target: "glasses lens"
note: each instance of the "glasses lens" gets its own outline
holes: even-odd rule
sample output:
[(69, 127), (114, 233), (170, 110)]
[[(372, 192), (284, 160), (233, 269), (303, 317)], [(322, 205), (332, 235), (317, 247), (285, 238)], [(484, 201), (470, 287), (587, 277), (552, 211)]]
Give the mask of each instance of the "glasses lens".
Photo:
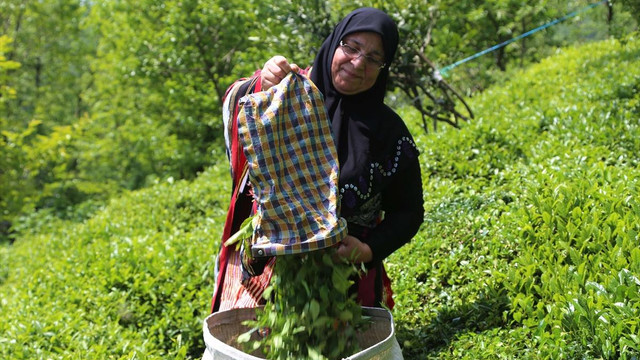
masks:
[(384, 63), (381, 61), (376, 59), (369, 56), (366, 56), (365, 59), (367, 60), (367, 64), (373, 66), (380, 67), (380, 68), (384, 66)]
[(342, 48), (346, 55), (353, 56), (359, 55), (359, 51), (353, 47), (345, 43), (341, 43)]
[(362, 56), (365, 60), (367, 65), (380, 68), (384, 67), (384, 62), (367, 55), (365, 55), (359, 50), (341, 41), (340, 45), (344, 53), (348, 56), (352, 58), (357, 56), (358, 57)]

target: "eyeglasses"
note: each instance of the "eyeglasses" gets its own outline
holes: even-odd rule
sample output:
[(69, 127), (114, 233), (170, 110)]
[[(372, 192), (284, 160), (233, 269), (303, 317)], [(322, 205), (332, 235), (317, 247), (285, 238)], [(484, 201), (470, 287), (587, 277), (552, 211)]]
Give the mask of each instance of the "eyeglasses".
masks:
[(356, 59), (362, 57), (365, 59), (365, 64), (380, 69), (384, 68), (387, 65), (383, 62), (369, 55), (365, 55), (358, 49), (352, 46), (347, 44), (341, 40), (339, 44), (341, 48), (345, 55), (352, 59)]

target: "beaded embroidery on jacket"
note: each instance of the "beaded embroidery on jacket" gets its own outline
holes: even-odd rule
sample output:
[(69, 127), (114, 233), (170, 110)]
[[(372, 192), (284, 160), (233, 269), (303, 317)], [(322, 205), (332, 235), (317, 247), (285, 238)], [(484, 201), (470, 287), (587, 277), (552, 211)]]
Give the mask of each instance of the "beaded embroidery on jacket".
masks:
[(361, 176), (358, 184), (349, 183), (340, 188), (340, 200), (342, 204), (352, 208), (357, 208), (354, 214), (346, 217), (347, 222), (370, 228), (373, 228), (382, 216), (381, 209), (382, 204), (381, 195), (381, 183), (396, 174), (401, 165), (403, 158), (411, 158), (417, 155), (418, 150), (416, 144), (410, 137), (405, 136), (398, 139), (394, 154), (388, 155), (386, 159), (382, 162), (372, 161), (369, 167), (369, 176), (367, 180)]

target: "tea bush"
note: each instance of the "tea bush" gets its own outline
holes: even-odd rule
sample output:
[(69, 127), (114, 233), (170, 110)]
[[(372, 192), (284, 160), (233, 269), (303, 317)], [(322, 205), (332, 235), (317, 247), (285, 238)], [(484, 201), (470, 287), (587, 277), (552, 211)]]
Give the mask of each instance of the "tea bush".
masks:
[(213, 261), (226, 213), (225, 208), (228, 201), (228, 173), (225, 166), (211, 168), (194, 182), (163, 183), (148, 189), (130, 193), (114, 201), (83, 223), (59, 222), (44, 232), (19, 239), (13, 246), (2, 248), (0, 278), (0, 359), (70, 358), (86, 359), (127, 358), (200, 358), (204, 346), (202, 338), (202, 320), (210, 310), (210, 298), (213, 287)]
[[(640, 182), (640, 43), (636, 34), (619, 41), (612, 40), (566, 49), (526, 70), (509, 74), (511, 79), (470, 100), (477, 118), (459, 130), (449, 129), (426, 135), (421, 132), (419, 116), (411, 109), (401, 109), (421, 150), (426, 214), (424, 224), (413, 241), (388, 258), (387, 265), (395, 290), (397, 335), (406, 359), (639, 359), (640, 355), (639, 321), (640, 297)], [(0, 246), (0, 358), (15, 359), (107, 359), (199, 358), (203, 348), (200, 322), (208, 313), (213, 281), (213, 257), (217, 251), (229, 194), (229, 178), (223, 159), (193, 181), (164, 182), (145, 190), (127, 193), (103, 207), (88, 206), (76, 220), (63, 221), (44, 213), (31, 216), (13, 245)]]
[(419, 236), (389, 259), (389, 267), (395, 282), (398, 330), (406, 358), (462, 358), (466, 359), (525, 358), (637, 359), (640, 353), (638, 318), (640, 277), (639, 256), (640, 208), (638, 192), (640, 149), (640, 45), (634, 34), (621, 42), (609, 41), (559, 51), (556, 55), (524, 71), (510, 74), (511, 80), (489, 90), (471, 101), (478, 118), (459, 132), (449, 131), (418, 139), (422, 153), (425, 188), (426, 218)]

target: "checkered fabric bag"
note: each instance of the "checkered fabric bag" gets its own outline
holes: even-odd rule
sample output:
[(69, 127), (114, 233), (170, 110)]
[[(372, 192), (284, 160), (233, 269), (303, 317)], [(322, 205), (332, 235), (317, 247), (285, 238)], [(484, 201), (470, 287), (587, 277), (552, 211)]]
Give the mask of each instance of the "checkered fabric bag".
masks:
[(253, 224), (254, 230), (250, 255), (257, 257), (302, 253), (332, 246), (342, 240), (347, 234), (346, 220), (339, 217), (338, 184), (338, 164), (336, 151), (322, 95), (313, 83), (307, 77), (292, 72), (277, 85), (268, 90), (244, 96), (239, 102), (238, 127), (238, 136), (248, 163), (248, 172), (257, 209)]

